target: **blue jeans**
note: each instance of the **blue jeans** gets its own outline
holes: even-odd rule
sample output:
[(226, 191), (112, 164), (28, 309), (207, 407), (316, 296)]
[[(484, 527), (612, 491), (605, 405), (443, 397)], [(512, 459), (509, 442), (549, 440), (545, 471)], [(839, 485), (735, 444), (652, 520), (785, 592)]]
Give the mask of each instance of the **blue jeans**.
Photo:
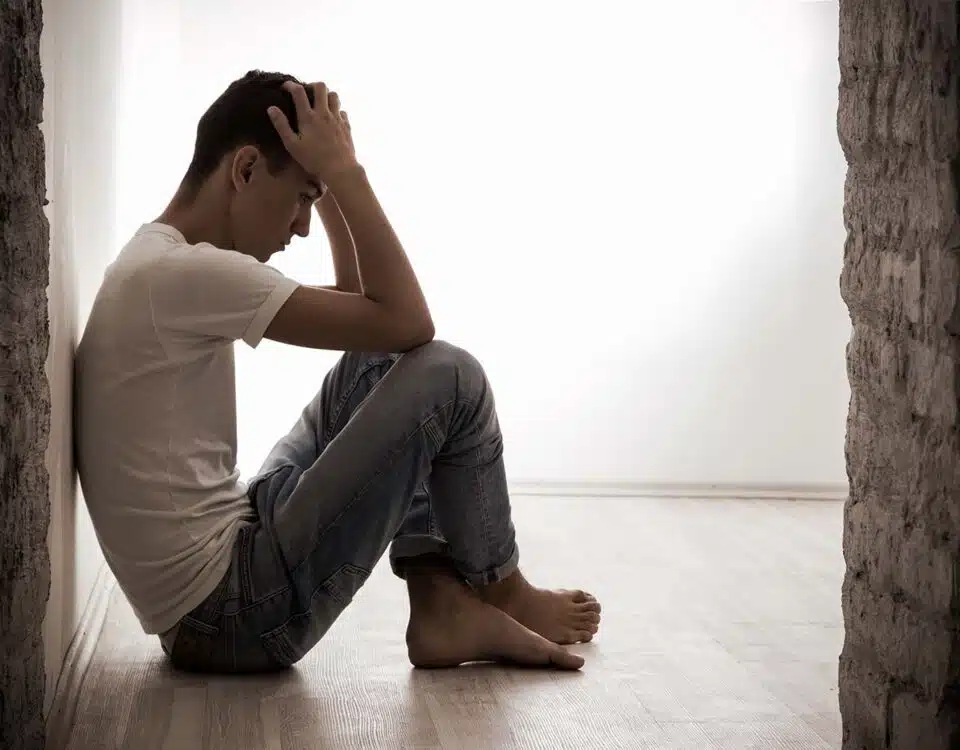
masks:
[(466, 581), (478, 586), (501, 580), (517, 570), (518, 556), (502, 457), (502, 440), (491, 387), (479, 362), (466, 351), (436, 340), (403, 355), (347, 353), (327, 375), (320, 391), (288, 434), (276, 444), (248, 489), (258, 520), (240, 529), (228, 573), (208, 598), (181, 620), (170, 656), (173, 665), (184, 670), (227, 673), (268, 671), (293, 665), (315, 646), (356, 594), (389, 546), (392, 571), (403, 578), (405, 560), (427, 554), (447, 557)]

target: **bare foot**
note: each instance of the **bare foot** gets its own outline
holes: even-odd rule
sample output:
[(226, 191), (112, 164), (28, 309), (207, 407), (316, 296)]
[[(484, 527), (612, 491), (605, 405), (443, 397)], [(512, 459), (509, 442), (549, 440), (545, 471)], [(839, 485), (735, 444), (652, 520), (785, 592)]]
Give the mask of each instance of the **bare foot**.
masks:
[(531, 630), (558, 644), (570, 644), (590, 641), (599, 629), (601, 606), (591, 594), (578, 590), (567, 590), (551, 591), (533, 587), (518, 571), (505, 580), (479, 589), (479, 593), (482, 599), (500, 609)]
[(585, 660), (526, 628), (503, 611), (484, 602), (473, 589), (450, 572), (439, 569), (411, 570), (407, 574), (411, 613), (406, 636), (409, 658), (414, 666), (424, 668), (454, 667), (467, 662), (488, 661), (528, 666), (574, 670), (581, 668)]

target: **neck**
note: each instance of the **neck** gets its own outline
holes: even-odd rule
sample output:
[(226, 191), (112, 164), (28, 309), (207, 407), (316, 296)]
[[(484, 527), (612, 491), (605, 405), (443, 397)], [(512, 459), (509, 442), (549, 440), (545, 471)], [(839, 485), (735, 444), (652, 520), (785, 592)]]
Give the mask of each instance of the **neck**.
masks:
[(188, 244), (208, 243), (223, 249), (233, 249), (233, 244), (228, 222), (228, 207), (225, 201), (215, 193), (208, 181), (197, 190), (192, 190), (182, 184), (165, 210), (155, 221), (174, 227), (182, 234)]

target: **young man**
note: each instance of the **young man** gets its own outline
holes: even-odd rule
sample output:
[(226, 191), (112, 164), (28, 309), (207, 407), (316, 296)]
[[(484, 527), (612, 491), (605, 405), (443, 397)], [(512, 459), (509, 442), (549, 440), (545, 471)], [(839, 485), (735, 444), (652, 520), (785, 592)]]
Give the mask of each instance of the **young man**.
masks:
[[(497, 661), (578, 669), (584, 661), (560, 645), (590, 640), (598, 629), (600, 605), (582, 591), (546, 591), (532, 587), (520, 573), (502, 457), (502, 440), (490, 386), (480, 365), (468, 352), (433, 339), (434, 325), (416, 276), (356, 157), (349, 123), (336, 95), (320, 83), (305, 87), (289, 76), (254, 71), (229, 86), (199, 122), (194, 158), (176, 195), (159, 219), (142, 227), (108, 268), (77, 353), (77, 460), (82, 487), (104, 554), (147, 633), (157, 633), (174, 666), (193, 671), (256, 672), (291, 666), (317, 643), (350, 601), (389, 546), (391, 569), (408, 584), (411, 614), (406, 635), (410, 660), (415, 666), (444, 667), (471, 661)], [(241, 483), (236, 466), (236, 422), (233, 342), (240, 340), (255, 348), (263, 337), (297, 346), (346, 351), (288, 435), (278, 442), (250, 484)], [(320, 288), (299, 284), (264, 263), (295, 236), (307, 237), (314, 206), (328, 234), (334, 257), (336, 287)], [(314, 374), (280, 373), (280, 379)]]

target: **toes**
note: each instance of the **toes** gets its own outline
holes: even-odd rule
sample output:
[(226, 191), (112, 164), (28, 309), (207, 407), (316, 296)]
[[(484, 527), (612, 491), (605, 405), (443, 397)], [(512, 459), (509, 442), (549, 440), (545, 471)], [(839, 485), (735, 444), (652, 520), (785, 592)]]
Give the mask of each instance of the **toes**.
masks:
[(591, 640), (598, 631), (598, 625), (589, 623), (579, 623), (572, 626), (569, 630), (564, 630), (563, 635), (552, 639), (559, 645), (572, 645)]
[(601, 606), (595, 597), (591, 593), (580, 590), (569, 591), (565, 590), (560, 593), (567, 596), (572, 603), (576, 604), (578, 610), (593, 611), (599, 613), (601, 610)]
[(598, 615), (601, 611), (601, 605), (595, 600), (579, 603), (576, 610), (581, 613), (594, 613)]
[(565, 669), (580, 669), (584, 663), (583, 657), (573, 654), (558, 646), (550, 651), (550, 663), (558, 667)]

